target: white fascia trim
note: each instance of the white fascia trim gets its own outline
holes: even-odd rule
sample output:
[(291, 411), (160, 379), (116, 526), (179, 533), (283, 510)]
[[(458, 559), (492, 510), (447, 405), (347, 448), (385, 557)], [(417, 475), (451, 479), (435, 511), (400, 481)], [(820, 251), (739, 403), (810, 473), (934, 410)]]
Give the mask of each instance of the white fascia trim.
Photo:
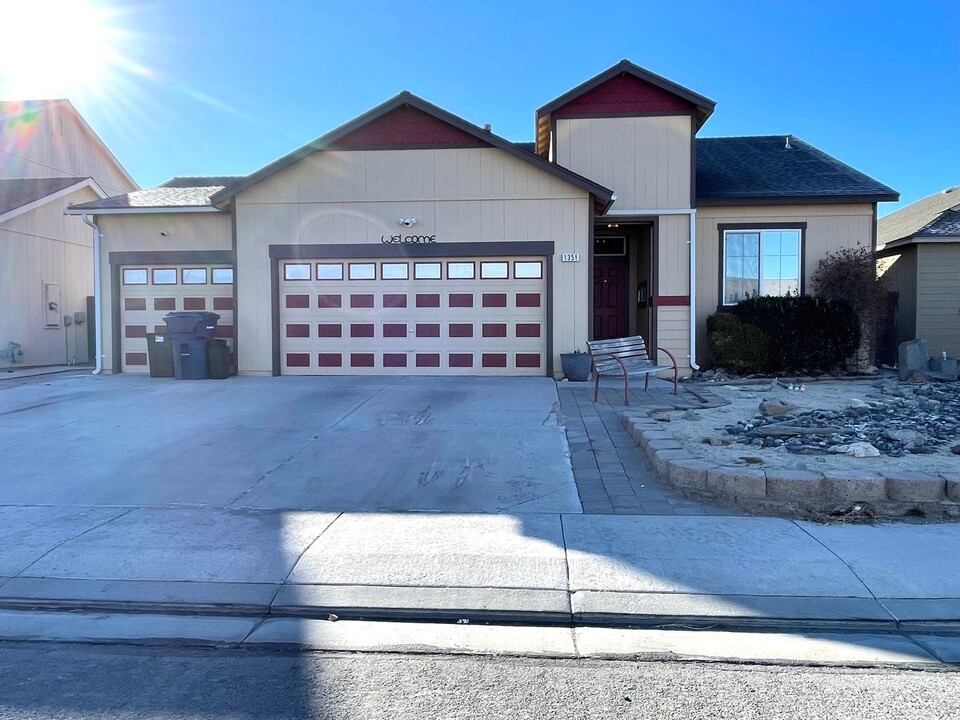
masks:
[(89, 188), (101, 198), (107, 198), (107, 193), (91, 178), (87, 178), (75, 184), (56, 192), (50, 194), (0, 215), (0, 223), (4, 222), (13, 218), (31, 211), (85, 188)]
[(658, 215), (689, 215), (697, 211), (693, 209), (627, 209), (619, 208), (615, 211), (609, 211), (601, 217), (614, 217), (620, 215), (655, 216)]
[(65, 211), (66, 215), (81, 215), (85, 214), (98, 216), (105, 215), (109, 215), (179, 213), (221, 213), (225, 211), (209, 206), (202, 206), (198, 207), (164, 207), (142, 208), (118, 208), (88, 209), (68, 207)]

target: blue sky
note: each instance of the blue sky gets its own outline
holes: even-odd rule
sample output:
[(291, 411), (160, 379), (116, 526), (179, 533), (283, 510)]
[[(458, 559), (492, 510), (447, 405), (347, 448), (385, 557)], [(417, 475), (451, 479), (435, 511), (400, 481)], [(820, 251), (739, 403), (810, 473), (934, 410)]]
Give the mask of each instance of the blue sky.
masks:
[(108, 41), (122, 60), (95, 81), (69, 87), (75, 103), (142, 186), (154, 185), (173, 175), (246, 174), (405, 89), (476, 123), (492, 123), (495, 132), (512, 140), (532, 140), (535, 108), (624, 58), (715, 100), (718, 106), (700, 136), (792, 133), (899, 190), (906, 203), (960, 182), (960, 13), (954, 0), (791, 2), (635, 2), (598, 4), (557, 0), (551, 3), (363, 2), (316, 2), (232, 0), (152, 0), (141, 2), (86, 1), (108, 12), (102, 23), (112, 28)]

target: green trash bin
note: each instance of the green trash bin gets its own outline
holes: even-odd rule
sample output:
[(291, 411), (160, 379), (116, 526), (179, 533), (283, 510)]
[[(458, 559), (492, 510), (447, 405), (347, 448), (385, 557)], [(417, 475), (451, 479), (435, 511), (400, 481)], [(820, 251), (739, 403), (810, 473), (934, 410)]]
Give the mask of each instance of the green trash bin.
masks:
[(231, 369), (227, 342), (220, 339), (209, 340), (207, 347), (208, 375), (210, 379), (226, 379), (230, 377)]
[(174, 377), (174, 369), (171, 343), (165, 335), (154, 333), (146, 333), (147, 340), (149, 371), (150, 377), (159, 378), (169, 378)]

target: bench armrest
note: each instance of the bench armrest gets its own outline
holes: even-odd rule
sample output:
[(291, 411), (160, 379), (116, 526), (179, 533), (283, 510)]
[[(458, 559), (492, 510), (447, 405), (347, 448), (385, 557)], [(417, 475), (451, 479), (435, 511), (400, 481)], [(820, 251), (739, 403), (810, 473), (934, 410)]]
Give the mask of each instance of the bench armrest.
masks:
[(668, 355), (672, 363), (673, 368), (678, 371), (678, 366), (675, 358), (667, 349), (660, 347), (656, 347), (656, 351), (660, 352), (661, 351)]

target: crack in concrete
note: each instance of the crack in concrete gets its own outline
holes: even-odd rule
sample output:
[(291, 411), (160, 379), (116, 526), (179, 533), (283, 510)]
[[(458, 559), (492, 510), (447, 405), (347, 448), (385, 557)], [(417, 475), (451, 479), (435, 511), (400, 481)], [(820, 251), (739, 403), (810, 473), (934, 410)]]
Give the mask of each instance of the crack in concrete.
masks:
[(8, 578), (8, 582), (14, 578), (23, 577), (28, 570), (53, 552), (66, 544), (75, 540), (86, 534), (106, 525), (127, 515), (139, 508), (133, 507), (122, 512), (92, 526), (74, 535), (59, 542), (40, 555), (12, 577)]

